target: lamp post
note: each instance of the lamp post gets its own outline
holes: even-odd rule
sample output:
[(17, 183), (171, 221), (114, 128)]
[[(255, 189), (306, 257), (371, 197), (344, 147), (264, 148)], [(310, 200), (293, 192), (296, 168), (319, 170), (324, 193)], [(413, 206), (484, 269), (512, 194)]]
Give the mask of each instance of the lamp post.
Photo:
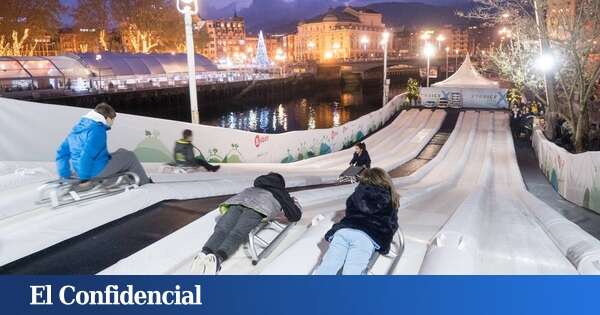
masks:
[(276, 51), (276, 54), (275, 59), (280, 62), (280, 71), (281, 77), (285, 77), (284, 76), (286, 72), (285, 66), (286, 68), (286, 62), (285, 64), (286, 57), (282, 49), (280, 48), (279, 47)]
[(185, 28), (186, 34), (187, 56), (190, 100), (191, 119), (193, 124), (199, 124), (199, 117), (196, 84), (195, 50), (194, 49), (193, 34), (192, 15), (198, 14), (198, 0), (177, 0), (177, 10), (184, 15)]
[(384, 54), (383, 63), (383, 106), (385, 106), (388, 98), (389, 84), (387, 77), (387, 61), (388, 49), (388, 45), (390, 34), (387, 30), (383, 32), (382, 37), (382, 42)]
[(449, 52), (450, 48), (448, 47), (445, 48), (446, 56), (446, 79), (448, 78), (449, 74)]
[(442, 50), (441, 49), (441, 43), (446, 39), (443, 35), (439, 34), (441, 35), (438, 35), (436, 39), (438, 43), (438, 49)]
[(426, 44), (424, 50), (424, 54), (427, 58), (427, 71), (426, 75), (427, 79), (427, 87), (431, 86), (430, 85), (430, 58), (434, 55), (435, 51), (435, 49), (430, 43)]
[(316, 46), (315, 42), (311, 40), (307, 44), (307, 46), (309, 50), (309, 60), (313, 60), (313, 50)]
[(457, 71), (458, 67), (458, 61), (459, 51), (457, 48), (455, 51), (455, 72)]
[[(102, 76), (101, 71), (102, 69), (100, 64), (98, 65), (99, 79), (99, 92), (102, 92)], [(102, 60), (102, 56), (101, 54), (97, 54), (95, 58), (98, 63)]]
[(367, 47), (369, 43), (369, 38), (365, 35), (361, 37), (360, 43), (362, 44), (365, 55), (366, 56), (368, 56), (367, 51)]
[(340, 44), (336, 42), (337, 43), (333, 43), (332, 47), (334, 52), (334, 55), (336, 59), (339, 59), (339, 55), (338, 52), (341, 47), (341, 45)]

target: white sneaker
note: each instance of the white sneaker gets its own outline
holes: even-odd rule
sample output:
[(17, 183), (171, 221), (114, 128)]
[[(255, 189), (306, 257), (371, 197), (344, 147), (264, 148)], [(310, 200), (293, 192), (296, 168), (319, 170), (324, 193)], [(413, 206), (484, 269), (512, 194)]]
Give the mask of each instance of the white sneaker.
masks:
[(191, 273), (194, 274), (205, 274), (206, 270), (206, 266), (208, 258), (206, 254), (202, 252), (201, 252), (195, 256), (192, 263), (191, 269)]
[(204, 273), (206, 275), (217, 275), (218, 271), (218, 258), (213, 254), (208, 254), (207, 256), (206, 254)]

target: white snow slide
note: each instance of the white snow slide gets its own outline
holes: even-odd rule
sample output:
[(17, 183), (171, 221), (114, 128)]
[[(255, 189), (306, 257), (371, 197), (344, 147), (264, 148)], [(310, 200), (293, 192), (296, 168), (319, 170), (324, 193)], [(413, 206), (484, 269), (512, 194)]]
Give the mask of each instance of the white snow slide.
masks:
[[(516, 161), (512, 140), (508, 126), (508, 115), (503, 112), (480, 112), (468, 111), (460, 115), (455, 130), (436, 158), (410, 176), (394, 180), (402, 195), (399, 221), (406, 239), (405, 253), (398, 262), (378, 260), (371, 271), (375, 274), (599, 274), (600, 243), (526, 191)], [(298, 192), (294, 194), (305, 206), (304, 217), (270, 257), (253, 267), (244, 248), (223, 265), (222, 274), (311, 274), (327, 248), (323, 235), (343, 213), (345, 200), (353, 191), (352, 185)], [(102, 274), (184, 274), (189, 272), (191, 260), (211, 233), (217, 216), (215, 211), (103, 271)]]
[[(234, 194), (252, 185), (253, 178), (266, 172), (276, 171), (285, 176), (288, 187), (307, 186), (334, 182), (339, 174), (347, 165), (352, 156), (353, 148), (317, 158), (314, 164), (308, 162), (285, 164), (249, 164), (223, 165), (222, 170), (217, 173), (169, 174), (150, 174), (159, 184), (146, 186), (121, 194), (54, 210), (36, 205), (36, 189), (47, 176), (46, 173), (39, 175), (40, 181), (29, 179), (22, 185), (10, 186), (0, 191), (0, 262), (1, 266), (125, 216), (164, 200), (175, 199), (181, 200)], [(389, 125), (366, 140), (374, 165), (390, 170), (417, 155), (439, 129), (446, 115), (444, 111), (418, 110), (405, 111)], [(12, 169), (28, 164), (11, 162), (4, 169)], [(12, 178), (16, 173), (8, 171), (1, 178), (8, 176)], [(157, 169), (157, 165), (147, 165), (148, 170)], [(31, 233), (31, 227), (35, 227), (35, 233)], [(46, 167), (51, 167), (51, 163), (46, 163)]]

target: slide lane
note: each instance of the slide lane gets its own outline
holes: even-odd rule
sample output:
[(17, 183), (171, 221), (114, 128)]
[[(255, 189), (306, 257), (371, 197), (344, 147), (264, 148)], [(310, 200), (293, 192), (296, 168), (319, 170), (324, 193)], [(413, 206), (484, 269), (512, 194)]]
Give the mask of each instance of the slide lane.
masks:
[[(374, 274), (548, 274), (598, 273), (600, 269), (600, 243), (528, 193), (525, 189), (517, 166), (506, 114), (498, 112), (466, 112), (460, 116), (454, 131), (436, 158), (408, 177), (395, 179), (395, 183), (402, 193), (402, 203), (399, 218), (406, 240), (405, 254), (396, 265), (379, 259), (372, 270)], [(353, 190), (353, 185), (294, 193), (306, 205), (304, 217), (270, 258), (253, 267), (244, 248), (223, 266), (222, 274), (311, 274), (327, 248), (322, 236), (343, 213), (343, 202)], [(208, 216), (196, 221), (177, 232), (105, 270), (101, 274), (129, 274), (139, 266), (145, 266), (140, 273), (165, 274), (189, 274), (191, 260), (212, 230), (217, 213), (213, 212)], [(177, 246), (177, 258), (165, 258), (164, 251)]]
[[(262, 173), (254, 171), (253, 175), (242, 175), (216, 179), (209, 179), (199, 182), (177, 182), (159, 185), (151, 185), (132, 191), (111, 197), (80, 204), (76, 206), (52, 210), (45, 208), (35, 208), (31, 211), (18, 212), (5, 216), (0, 227), (0, 266), (92, 229), (147, 207), (162, 200), (171, 199), (183, 200), (224, 195), (234, 194), (251, 185), (254, 177)], [(295, 176), (295, 172), (288, 172), (281, 170), (288, 180), (289, 187), (320, 185), (324, 183), (323, 178), (316, 175)], [(436, 120), (429, 120), (432, 125), (432, 136), (442, 122), (445, 115), (441, 113), (435, 113)], [(39, 233), (35, 235), (27, 232), (27, 227), (35, 226)], [(432, 115), (431, 111), (419, 111), (420, 115), (427, 117)], [(404, 133), (395, 136), (399, 138), (416, 136)], [(193, 178), (189, 173), (181, 177)], [(331, 176), (331, 180), (337, 179), (337, 174)], [(35, 199), (30, 200), (32, 205)]]
[[(321, 211), (320, 213), (324, 218), (320, 221), (318, 225), (313, 225), (302, 238), (297, 241), (288, 249), (282, 254), (273, 260), (274, 261), (264, 268), (261, 274), (270, 274), (279, 275), (284, 274), (305, 275), (313, 272), (327, 248), (327, 244), (323, 240), (323, 235), (331, 226), (344, 212), (344, 204), (342, 200), (339, 205), (339, 207), (335, 213)], [(384, 270), (376, 264), (375, 268), (379, 267), (379, 270), (372, 270), (381, 274), (390, 273)], [(399, 215), (404, 211), (402, 207), (404, 196), (402, 196), (401, 203), (401, 209)], [(455, 129), (454, 133), (459, 133), (463, 130)], [(408, 231), (404, 231), (406, 239)], [(402, 229), (407, 229), (403, 224)], [(450, 141), (446, 144), (451, 146)], [(301, 262), (297, 261), (301, 258)], [(403, 258), (400, 263), (405, 259)]]
[[(126, 274), (134, 269), (142, 273), (160, 274), (169, 273), (184, 274), (189, 272), (189, 266), (193, 257), (197, 252), (202, 243), (206, 241), (212, 232), (215, 222), (212, 214), (199, 219), (185, 227), (143, 250), (121, 261), (103, 272), (108, 273)], [(347, 196), (351, 194), (354, 189), (354, 184), (299, 192), (292, 194), (300, 200), (304, 208), (304, 213), (302, 223), (297, 225), (279, 248), (285, 248), (290, 241), (300, 235), (317, 215), (325, 210), (337, 211), (343, 208)], [(409, 160), (415, 157), (435, 134), (441, 125), (445, 116), (445, 112), (439, 111), (424, 120), (416, 120), (412, 122), (415, 136), (403, 146), (394, 146), (394, 151), (388, 151), (385, 159), (382, 166), (378, 161), (375, 165), (389, 168), (399, 160)], [(242, 270), (246, 273), (257, 273), (268, 261), (263, 261), (258, 266), (245, 269), (241, 266), (250, 263), (242, 248), (224, 267), (223, 272), (237, 273)], [(178, 247), (167, 259), (172, 262), (158, 265), (150, 262), (167, 249), (171, 249), (178, 246), (174, 244), (186, 244), (185, 248)], [(132, 267), (133, 265), (147, 267), (141, 270)], [(269, 257), (276, 257), (277, 251)]]

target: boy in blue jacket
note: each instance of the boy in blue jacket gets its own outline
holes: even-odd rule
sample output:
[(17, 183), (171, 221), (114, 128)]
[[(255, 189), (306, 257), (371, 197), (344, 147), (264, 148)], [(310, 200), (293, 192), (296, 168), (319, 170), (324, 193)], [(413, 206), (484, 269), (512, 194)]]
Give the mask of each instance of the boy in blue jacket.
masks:
[(100, 103), (91, 111), (80, 119), (58, 149), (56, 159), (58, 172), (61, 178), (71, 178), (75, 176), (84, 182), (97, 177), (107, 177), (129, 171), (137, 174), (140, 179), (140, 186), (151, 182), (141, 164), (133, 152), (124, 149), (120, 149), (109, 155), (107, 148), (107, 132), (113, 124), (116, 117), (116, 112), (111, 106), (105, 103)]

